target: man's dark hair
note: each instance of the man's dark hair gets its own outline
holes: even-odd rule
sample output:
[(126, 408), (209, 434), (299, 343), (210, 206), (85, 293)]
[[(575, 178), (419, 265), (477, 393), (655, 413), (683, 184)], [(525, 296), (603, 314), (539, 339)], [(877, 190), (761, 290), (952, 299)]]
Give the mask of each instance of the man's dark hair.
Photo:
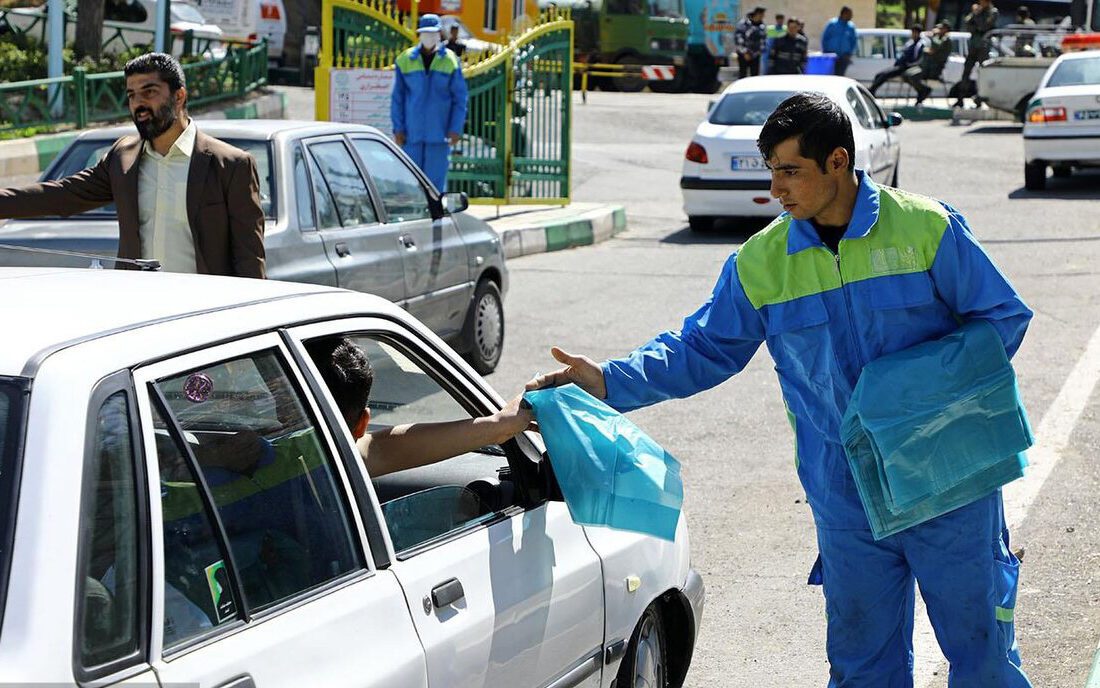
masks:
[(358, 345), (346, 338), (340, 337), (330, 337), (307, 343), (306, 348), (320, 372), (349, 428), (353, 427), (367, 405), (374, 375), (372, 367), (365, 353)]
[(850, 14), (854, 14), (852, 9), (848, 6), (842, 6), (838, 14), (838, 17), (846, 13)]
[(781, 13), (776, 13), (774, 18), (778, 21), (783, 20), (785, 19), (785, 15)]
[(910, 26), (910, 31), (913, 32), (921, 32), (923, 31), (923, 27), (918, 24), (914, 24)]
[(806, 92), (796, 94), (783, 101), (767, 119), (757, 141), (758, 148), (765, 159), (770, 160), (775, 149), (781, 142), (797, 136), (801, 156), (816, 161), (821, 171), (825, 172), (828, 158), (836, 148), (841, 147), (847, 151), (849, 161), (848, 170), (854, 169), (855, 153), (854, 136), (850, 120), (838, 104), (824, 95)]
[(148, 53), (132, 59), (124, 65), (124, 76), (128, 77), (137, 74), (148, 74), (155, 73), (169, 86), (169, 91), (173, 93), (186, 86), (186, 80), (184, 72), (179, 62), (173, 56), (163, 53)]

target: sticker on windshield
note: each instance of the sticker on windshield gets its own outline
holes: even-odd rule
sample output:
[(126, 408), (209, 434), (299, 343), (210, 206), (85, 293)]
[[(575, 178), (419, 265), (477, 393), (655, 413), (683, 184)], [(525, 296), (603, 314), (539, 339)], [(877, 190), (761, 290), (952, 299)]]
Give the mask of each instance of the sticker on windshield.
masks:
[(207, 401), (213, 393), (213, 382), (210, 377), (203, 373), (193, 373), (186, 378), (183, 387), (183, 391), (186, 398), (193, 403), (201, 403)]
[(223, 559), (205, 568), (205, 572), (218, 624), (235, 616), (235, 604), (229, 590), (228, 574)]

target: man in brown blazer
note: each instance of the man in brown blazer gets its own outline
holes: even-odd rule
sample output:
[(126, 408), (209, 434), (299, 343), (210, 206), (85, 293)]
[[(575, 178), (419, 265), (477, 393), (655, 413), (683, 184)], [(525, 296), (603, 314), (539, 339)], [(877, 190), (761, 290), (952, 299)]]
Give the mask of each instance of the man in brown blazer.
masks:
[(0, 218), (21, 218), (48, 215), (71, 215), (112, 203), (116, 204), (119, 228), (119, 257), (160, 260), (163, 270), (261, 278), (265, 277), (264, 216), (260, 201), (258, 176), (253, 158), (247, 153), (198, 131), (186, 110), (187, 94), (182, 67), (172, 56), (161, 53), (150, 53), (131, 60), (125, 67), (127, 101), (139, 135), (120, 138), (96, 165), (63, 179), (0, 190)]

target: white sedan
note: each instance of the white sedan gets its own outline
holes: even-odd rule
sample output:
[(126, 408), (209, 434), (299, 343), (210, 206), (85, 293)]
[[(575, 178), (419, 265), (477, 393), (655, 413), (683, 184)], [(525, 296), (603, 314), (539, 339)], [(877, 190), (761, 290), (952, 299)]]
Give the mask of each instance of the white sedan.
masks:
[(1049, 67), (1029, 105), (1023, 129), (1025, 160), (1025, 187), (1030, 190), (1043, 190), (1046, 185), (1048, 166), (1053, 168), (1054, 176), (1068, 176), (1075, 167), (1100, 166), (1100, 50), (1064, 53)]
[(375, 371), (369, 399), (370, 429), (487, 415), (502, 407), (499, 395), (435, 335), (400, 308), (377, 297), (310, 284), (132, 271), (0, 268), (8, 298), (0, 302), (0, 319), (6, 326), (0, 366), (0, 685), (182, 685), (220, 687), (495, 688), (681, 686), (688, 668), (703, 606), (703, 584), (691, 565), (684, 517), (673, 541), (576, 525), (561, 498), (538, 434), (529, 433), (443, 461), (378, 477), (367, 474), (338, 402), (318, 368), (333, 354), (325, 342), (349, 338), (366, 354)]
[(757, 147), (756, 141), (767, 118), (782, 101), (798, 92), (819, 92), (833, 99), (852, 120), (856, 150), (855, 165), (881, 184), (897, 185), (900, 142), (893, 128), (902, 122), (899, 114), (883, 112), (873, 96), (858, 82), (847, 77), (800, 75), (775, 75), (740, 79), (728, 87), (710, 109), (706, 120), (699, 125), (686, 151), (680, 184), (683, 195), (683, 206), (691, 228), (698, 231), (709, 229), (716, 218), (730, 216), (775, 216), (782, 212), (780, 204), (770, 196), (770, 173)]

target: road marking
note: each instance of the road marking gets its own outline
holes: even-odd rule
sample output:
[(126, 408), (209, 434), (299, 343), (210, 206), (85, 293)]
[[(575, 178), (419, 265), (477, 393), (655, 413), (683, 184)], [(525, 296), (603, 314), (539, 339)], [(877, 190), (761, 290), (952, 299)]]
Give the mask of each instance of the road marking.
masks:
[[(1100, 326), (1092, 335), (1083, 353), (1040, 423), (1036, 433), (1037, 443), (1028, 453), (1029, 464), (1024, 478), (1006, 486), (1003, 491), (1006, 522), (1010, 530), (1019, 527), (1027, 516), (1029, 509), (1069, 444), (1074, 428), (1100, 377)], [(945, 685), (947, 674), (946, 661), (940, 651), (922, 602), (917, 608), (914, 635), (915, 687), (922, 688)]]

